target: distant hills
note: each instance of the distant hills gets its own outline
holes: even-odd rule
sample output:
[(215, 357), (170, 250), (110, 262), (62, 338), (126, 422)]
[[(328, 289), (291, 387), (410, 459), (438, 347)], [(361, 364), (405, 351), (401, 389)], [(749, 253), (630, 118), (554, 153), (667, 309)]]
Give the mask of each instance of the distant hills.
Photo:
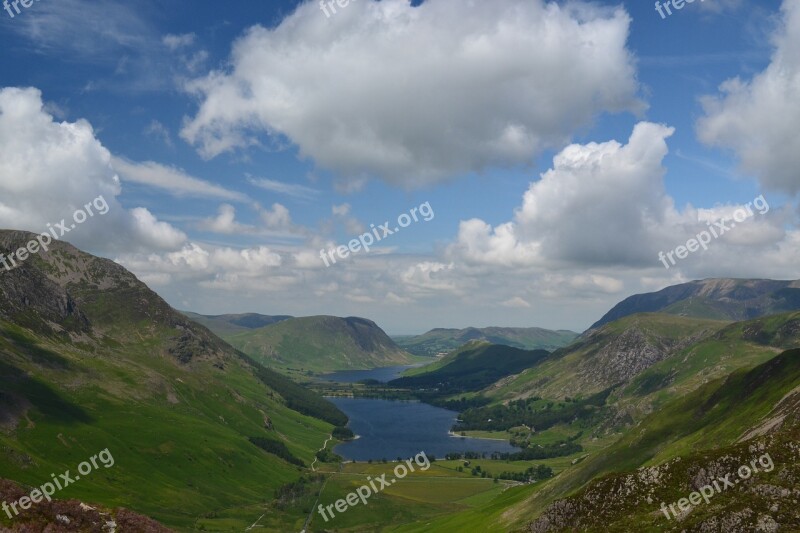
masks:
[[(298, 464), (310, 464), (335, 425), (347, 424), (347, 417), (329, 402), (231, 347), (208, 330), (181, 315), (119, 264), (86, 254), (66, 243), (55, 240), (48, 251), (32, 256), (17, 268), (0, 272), (0, 486), (6, 495), (17, 491), (2, 479), (37, 487), (53, 473), (70, 469), (107, 447), (117, 463), (60, 493), (57, 497), (100, 504), (102, 508), (129, 507), (182, 531), (199, 529), (219, 530), (208, 510), (247, 508), (263, 503), (265, 495), (298, 478)], [(26, 232), (0, 231), (0, 254), (23, 247), (34, 235)], [(271, 509), (276, 529), (289, 531), (306, 516)], [(7, 524), (5, 514), (0, 517), (0, 529)]]
[(374, 321), (356, 317), (341, 318), (332, 316), (317, 316), (296, 318), (268, 317), (261, 315), (243, 315), (247, 324), (255, 324), (273, 319), (273, 323), (255, 328), (243, 327), (241, 319), (235, 324), (229, 319), (202, 317), (208, 326), (232, 345), (269, 367), (277, 368), (284, 371), (324, 373), (338, 370), (371, 369), (376, 367), (411, 364), (418, 360), (400, 348)]
[(259, 328), (292, 318), (292, 316), (286, 315), (271, 316), (254, 313), (216, 315), (203, 315), (186, 311), (181, 312), (192, 320), (208, 328), (217, 335), (237, 333)]
[(691, 317), (721, 320), (739, 321), (782, 312), (800, 310), (800, 281), (751, 280), (747, 279), (707, 279), (668, 287), (656, 292), (630, 296), (615, 306), (589, 329), (597, 328), (605, 324), (633, 314), (657, 312)]
[(481, 341), (509, 346), (526, 350), (543, 349), (551, 351), (570, 344), (579, 334), (565, 329), (556, 331), (533, 327), (529, 328), (496, 327), (478, 328), (471, 327), (463, 329), (452, 329), (438, 328), (418, 336), (407, 336), (395, 338), (399, 346), (413, 354), (423, 356), (430, 356), (448, 352), (472, 341)]

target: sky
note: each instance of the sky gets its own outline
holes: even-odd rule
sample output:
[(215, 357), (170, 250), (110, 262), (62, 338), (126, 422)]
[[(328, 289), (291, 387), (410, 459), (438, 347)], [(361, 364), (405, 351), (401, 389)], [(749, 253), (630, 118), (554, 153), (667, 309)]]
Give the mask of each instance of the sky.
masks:
[[(694, 2), (574, 2), (534, 0), (352, 0), (344, 6), (299, 1), (101, 0), (37, 0), (28, 7), (10, 2), (0, 15), (0, 227), (42, 233), (66, 219), (68, 232), (59, 238), (125, 266), (176, 308), (207, 314), (254, 312), (266, 314), (360, 316), (373, 319), (390, 334), (417, 334), (435, 327), (505, 326), (584, 330), (624, 297), (696, 279), (717, 277), (797, 279), (800, 262), (800, 135), (800, 0), (698, 0)], [(101, 196), (109, 208), (70, 229), (76, 211)]]

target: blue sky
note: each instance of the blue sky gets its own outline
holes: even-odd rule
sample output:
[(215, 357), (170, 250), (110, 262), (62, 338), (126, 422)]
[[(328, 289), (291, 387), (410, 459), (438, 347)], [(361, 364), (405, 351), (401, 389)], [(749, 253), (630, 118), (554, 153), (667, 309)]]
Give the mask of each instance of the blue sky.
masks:
[[(355, 315), (373, 318), (390, 333), (418, 333), (431, 328), (499, 325), (583, 329), (623, 297), (706, 276), (797, 278), (797, 205), (799, 148), (794, 131), (800, 115), (800, 1), (723, 0), (694, 2), (662, 20), (651, 2), (556, 3), (539, 0), (459, 1), (357, 0), (328, 18), (315, 2), (101, 1), (41, 0), (12, 17), (0, 10), (0, 156), (0, 227), (38, 231), (101, 193), (113, 197), (112, 211), (68, 236), (75, 245), (122, 263), (176, 307), (204, 313), (244, 312)], [(656, 257), (704, 230), (706, 220), (722, 217), (763, 193), (771, 209), (667, 270)], [(436, 217), (412, 224), (373, 249), (325, 267), (318, 253), (349, 240), (427, 201)]]

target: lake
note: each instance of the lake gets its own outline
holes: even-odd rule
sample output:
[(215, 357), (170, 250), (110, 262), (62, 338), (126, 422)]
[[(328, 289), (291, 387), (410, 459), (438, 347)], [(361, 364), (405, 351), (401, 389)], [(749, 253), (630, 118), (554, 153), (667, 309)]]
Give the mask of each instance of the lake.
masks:
[(413, 365), (394, 366), (377, 368), (369, 370), (354, 370), (340, 371), (318, 376), (317, 378), (325, 381), (329, 381), (341, 383), (356, 383), (363, 380), (369, 379), (373, 379), (384, 383), (400, 377), (403, 372), (408, 369), (418, 367), (428, 363), (421, 363)]
[[(359, 438), (336, 446), (333, 451), (347, 459), (359, 461), (404, 458), (411, 457), (422, 451), (442, 459), (447, 453), (471, 451), (490, 454), (494, 452), (513, 452), (518, 450), (506, 441), (457, 437), (448, 434), (459, 413), (419, 402), (363, 398), (351, 398), (333, 397), (328, 399), (349, 416), (350, 422), (348, 426)], [(319, 377), (326, 380), (351, 383), (366, 379), (373, 379), (384, 382), (397, 378), (408, 366), (395, 366), (363, 371), (343, 371)]]

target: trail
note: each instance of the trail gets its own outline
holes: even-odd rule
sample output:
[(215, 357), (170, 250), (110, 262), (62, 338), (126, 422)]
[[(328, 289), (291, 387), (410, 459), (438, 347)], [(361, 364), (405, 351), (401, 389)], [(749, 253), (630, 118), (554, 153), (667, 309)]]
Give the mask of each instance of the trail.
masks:
[[(331, 478), (326, 478), (318, 494), (315, 502), (303, 526), (301, 533), (306, 533), (307, 528), (312, 520), (314, 512), (318, 504), (322, 494), (323, 493), (328, 481)], [(319, 452), (325, 449), (329, 441), (333, 439), (332, 434), (331, 434), (320, 449)], [(314, 465), (317, 461), (317, 458), (315, 458), (311, 465), (312, 471), (315, 471)], [(341, 462), (339, 465), (339, 472), (342, 468)]]
[[(331, 434), (320, 449), (319, 451), (323, 451), (326, 447), (328, 442), (333, 439), (332, 434)], [(316, 470), (315, 469), (314, 466), (318, 459), (315, 456), (315, 458), (311, 465), (312, 472)]]
[(257, 521), (245, 530), (246, 531), (248, 531), (252, 529), (257, 526), (258, 522), (266, 515), (264, 514), (262, 514)]

